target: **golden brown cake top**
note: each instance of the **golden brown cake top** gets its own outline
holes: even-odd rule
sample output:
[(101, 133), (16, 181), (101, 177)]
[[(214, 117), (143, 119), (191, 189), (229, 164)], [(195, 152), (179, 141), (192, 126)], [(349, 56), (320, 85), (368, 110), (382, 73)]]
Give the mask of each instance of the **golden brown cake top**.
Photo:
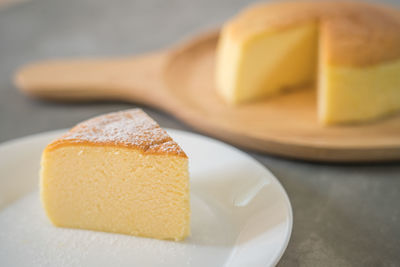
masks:
[(49, 150), (66, 145), (78, 145), (115, 146), (139, 149), (144, 153), (153, 154), (175, 155), (183, 157), (187, 157), (183, 150), (179, 146), (156, 122), (140, 109), (129, 110), (107, 114), (90, 119), (77, 125), (64, 135), (47, 146), (46, 150)]
[(400, 12), (397, 8), (376, 4), (357, 2), (325, 1), (318, 2), (314, 1), (297, 1), (295, 2), (284, 2), (264, 4), (257, 4), (245, 10), (225, 26), (224, 33), (228, 33), (234, 38), (242, 40), (258, 33), (269, 31), (275, 31), (308, 22), (314, 21), (319, 24), (324, 48), (328, 62), (333, 64), (362, 66), (375, 64), (400, 58)]

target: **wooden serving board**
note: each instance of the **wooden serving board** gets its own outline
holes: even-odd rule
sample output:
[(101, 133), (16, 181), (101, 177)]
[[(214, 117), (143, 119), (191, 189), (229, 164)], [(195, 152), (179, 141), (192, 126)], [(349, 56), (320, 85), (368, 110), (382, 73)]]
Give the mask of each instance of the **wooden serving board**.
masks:
[(394, 116), (375, 122), (357, 125), (324, 127), (317, 123), (315, 88), (306, 88), (267, 99), (263, 101), (234, 107), (226, 104), (219, 98), (214, 87), (215, 52), (218, 39), (218, 31), (196, 37), (190, 41), (167, 50), (130, 58), (114, 59), (52, 61), (39, 63), (24, 67), (17, 74), (15, 80), (19, 88), (30, 95), (55, 100), (81, 100), (114, 99), (146, 104), (169, 112), (189, 125), (202, 132), (239, 146), (261, 152), (307, 160), (338, 162), (388, 161), (400, 159), (400, 116)]

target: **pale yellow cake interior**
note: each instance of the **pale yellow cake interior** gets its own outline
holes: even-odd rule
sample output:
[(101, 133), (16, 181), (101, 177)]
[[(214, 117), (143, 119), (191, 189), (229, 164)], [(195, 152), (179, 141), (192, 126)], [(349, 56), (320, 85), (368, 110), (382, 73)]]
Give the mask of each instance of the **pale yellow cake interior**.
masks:
[(138, 150), (128, 148), (108, 146), (76, 145), (68, 145), (44, 151), (42, 159), (41, 199), (48, 216), (54, 225), (63, 227), (87, 229), (165, 239), (181, 240), (190, 234), (190, 214), (188, 166), (188, 161), (186, 157), (154, 154), (145, 154)]
[(219, 71), (217, 78), (217, 83), (221, 93), (228, 102), (236, 104), (275, 94), (281, 90), (311, 82), (315, 79), (315, 74), (317, 59), (317, 26), (315, 22), (309, 22), (299, 26), (282, 31), (272, 31), (261, 32), (241, 42), (232, 41), (229, 33), (223, 33), (218, 55)]
[(318, 121), (325, 124), (361, 122), (378, 118), (400, 109), (400, 12), (377, 5), (352, 2), (305, 2), (301, 1), (257, 5), (246, 10), (224, 26), (222, 30), (217, 52), (216, 83), (217, 89), (222, 98), (229, 104), (238, 104), (256, 101), (292, 88), (302, 88), (304, 84), (316, 84), (318, 92)]
[(360, 68), (322, 64), (320, 68), (318, 94), (318, 115), (321, 122), (328, 124), (357, 122), (375, 119), (385, 115), (390, 114), (400, 109), (400, 59), (396, 61)]

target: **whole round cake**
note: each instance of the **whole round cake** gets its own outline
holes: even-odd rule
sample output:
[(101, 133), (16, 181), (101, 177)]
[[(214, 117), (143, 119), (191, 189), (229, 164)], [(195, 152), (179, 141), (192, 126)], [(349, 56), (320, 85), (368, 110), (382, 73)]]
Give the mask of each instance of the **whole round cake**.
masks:
[(229, 103), (235, 104), (257, 100), (284, 91), (288, 88), (300, 87), (316, 80), (318, 95), (318, 120), (325, 124), (359, 122), (374, 119), (394, 112), (400, 109), (400, 11), (392, 7), (376, 4), (356, 2), (301, 2), (284, 2), (269, 4), (258, 4), (249, 8), (227, 23), (223, 28), (218, 46), (217, 65), (217, 88), (220, 95)]

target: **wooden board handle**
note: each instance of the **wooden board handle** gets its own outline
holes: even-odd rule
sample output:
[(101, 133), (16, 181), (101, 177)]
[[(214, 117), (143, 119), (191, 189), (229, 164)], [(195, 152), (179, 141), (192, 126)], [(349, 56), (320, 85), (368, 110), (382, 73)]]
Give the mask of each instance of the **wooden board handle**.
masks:
[(116, 99), (121, 100), (128, 100), (157, 106), (157, 100), (165, 97), (164, 94), (162, 77), (163, 67), (167, 59), (167, 52), (160, 52), (131, 58), (115, 59), (57, 60), (32, 64), (22, 68), (17, 73), (15, 77), (15, 82), (20, 89), (27, 94), (42, 98), (54, 100), (69, 100), (73, 101), (82, 100)]

